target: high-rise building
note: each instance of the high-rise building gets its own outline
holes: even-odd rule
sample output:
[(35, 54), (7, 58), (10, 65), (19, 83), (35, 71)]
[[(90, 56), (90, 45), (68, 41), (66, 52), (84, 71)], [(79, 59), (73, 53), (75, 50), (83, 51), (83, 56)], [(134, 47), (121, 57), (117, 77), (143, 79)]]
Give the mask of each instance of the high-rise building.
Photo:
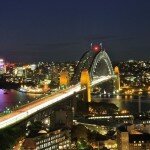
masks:
[(118, 150), (129, 150), (129, 136), (128, 131), (124, 128), (120, 129), (119, 129), (117, 133), (117, 138)]
[(17, 77), (21, 77), (24, 76), (24, 71), (23, 67), (16, 67), (15, 70), (15, 72), (14, 72)]
[(6, 67), (3, 59), (0, 58), (0, 75), (4, 74), (5, 72), (6, 74)]

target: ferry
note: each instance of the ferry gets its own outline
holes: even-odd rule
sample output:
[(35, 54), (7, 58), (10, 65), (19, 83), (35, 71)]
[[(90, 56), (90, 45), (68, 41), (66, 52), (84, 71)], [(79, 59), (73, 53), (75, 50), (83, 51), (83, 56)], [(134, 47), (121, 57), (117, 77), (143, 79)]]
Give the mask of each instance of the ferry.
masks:
[(31, 87), (23, 86), (19, 88), (19, 91), (24, 93), (28, 93), (41, 94), (45, 92), (42, 88), (35, 87)]

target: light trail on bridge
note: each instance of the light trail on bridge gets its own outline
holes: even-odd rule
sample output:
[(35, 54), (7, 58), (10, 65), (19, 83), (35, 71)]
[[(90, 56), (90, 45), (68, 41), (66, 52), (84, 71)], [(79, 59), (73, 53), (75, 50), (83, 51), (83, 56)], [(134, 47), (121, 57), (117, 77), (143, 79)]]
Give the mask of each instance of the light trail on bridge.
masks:
[[(23, 107), (16, 110), (11, 113), (4, 116), (0, 117), (0, 129), (5, 128), (9, 126), (19, 122), (25, 119), (39, 111), (45, 108), (49, 107), (49, 106), (61, 101), (62, 100), (73, 95), (73, 94), (78, 93), (81, 91), (87, 89), (84, 87), (85, 88), (81, 88), (81, 86), (78, 82), (78, 84), (70, 86), (69, 88), (61, 91), (58, 91), (58, 93), (51, 95), (46, 96), (23, 106)], [(111, 76), (103, 76), (98, 79), (93, 79), (92, 83), (91, 81), (91, 86), (93, 86), (97, 84), (111, 79), (113, 77)]]

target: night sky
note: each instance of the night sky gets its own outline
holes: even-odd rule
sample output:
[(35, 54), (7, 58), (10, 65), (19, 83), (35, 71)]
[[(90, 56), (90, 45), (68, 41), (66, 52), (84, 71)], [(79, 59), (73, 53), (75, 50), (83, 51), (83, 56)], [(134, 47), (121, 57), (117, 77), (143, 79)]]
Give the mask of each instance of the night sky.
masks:
[(112, 61), (116, 61), (132, 59), (138, 59), (150, 60), (150, 0), (58, 0), (0, 0), (0, 57), (5, 58), (6, 61), (26, 62), (43, 61), (58, 61), (79, 60), (81, 56), (90, 46), (90, 42), (102, 42)]

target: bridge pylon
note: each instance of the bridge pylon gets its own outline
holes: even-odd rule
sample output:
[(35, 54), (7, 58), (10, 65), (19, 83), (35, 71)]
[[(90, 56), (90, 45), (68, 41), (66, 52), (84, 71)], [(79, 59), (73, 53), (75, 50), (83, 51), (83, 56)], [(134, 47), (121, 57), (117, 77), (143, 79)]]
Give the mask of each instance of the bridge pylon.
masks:
[(60, 81), (59, 79), (60, 83), (59, 81), (60, 88), (64, 88), (68, 86), (69, 84), (69, 73), (66, 71), (61, 71), (60, 76)]
[(91, 93), (90, 80), (90, 76), (87, 69), (84, 69), (81, 73), (80, 81), (81, 85), (81, 87), (87, 86), (86, 87), (87, 95), (86, 93), (87, 97), (88, 102), (91, 102)]
[(118, 66), (117, 65), (114, 69), (114, 74), (116, 75), (115, 82), (115, 87), (118, 92), (120, 91), (120, 74)]

